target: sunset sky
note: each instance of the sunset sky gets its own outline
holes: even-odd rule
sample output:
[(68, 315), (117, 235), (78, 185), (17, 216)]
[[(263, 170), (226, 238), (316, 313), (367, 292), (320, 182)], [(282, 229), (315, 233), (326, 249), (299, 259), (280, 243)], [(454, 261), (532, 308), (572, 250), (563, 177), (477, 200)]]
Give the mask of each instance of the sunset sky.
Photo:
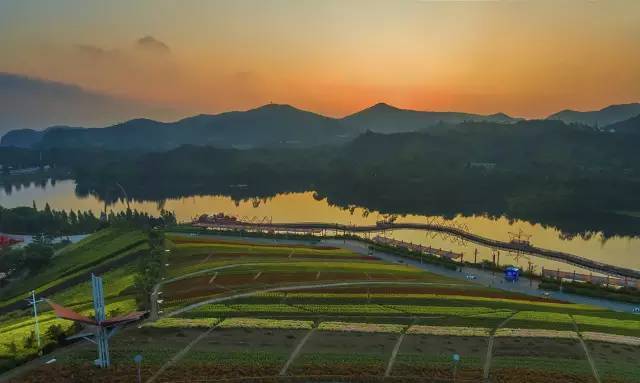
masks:
[(265, 1), (172, 1), (0, 0), (0, 71), (79, 85), (83, 88), (173, 108), (183, 114), (208, 113), (253, 107), (270, 102), (285, 103), (332, 116), (342, 116), (382, 101), (404, 108), (489, 113), (502, 112), (523, 117), (542, 117), (565, 108), (582, 110), (597, 109), (613, 103), (640, 102), (640, 0), (564, 1), (345, 1)]

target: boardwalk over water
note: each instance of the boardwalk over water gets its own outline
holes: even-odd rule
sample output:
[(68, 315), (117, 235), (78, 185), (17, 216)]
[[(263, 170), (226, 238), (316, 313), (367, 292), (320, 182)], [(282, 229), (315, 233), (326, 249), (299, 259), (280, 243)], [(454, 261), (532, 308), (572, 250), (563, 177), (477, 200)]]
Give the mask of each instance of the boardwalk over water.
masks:
[(454, 227), (428, 223), (388, 223), (372, 225), (350, 225), (315, 222), (281, 223), (252, 223), (239, 221), (235, 222), (208, 222), (196, 221), (192, 225), (202, 227), (224, 230), (247, 230), (277, 232), (317, 233), (330, 232), (355, 234), (360, 233), (382, 232), (390, 230), (407, 229), (446, 233), (469, 241), (474, 243), (495, 249), (521, 253), (567, 263), (589, 270), (605, 274), (636, 279), (640, 279), (640, 270), (636, 270), (603, 263), (573, 254), (537, 247), (528, 243), (500, 241), (482, 236)]

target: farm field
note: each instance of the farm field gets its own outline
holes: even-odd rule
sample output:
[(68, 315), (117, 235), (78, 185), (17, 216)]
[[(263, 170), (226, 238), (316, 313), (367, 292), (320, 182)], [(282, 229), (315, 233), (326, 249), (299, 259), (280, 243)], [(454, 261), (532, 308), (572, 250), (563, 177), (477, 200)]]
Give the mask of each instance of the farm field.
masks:
[(493, 381), (501, 382), (522, 381), (523, 377), (530, 377), (539, 376), (539, 381), (558, 382), (594, 382), (588, 361), (577, 337), (572, 338), (550, 337), (540, 337), (499, 336), (495, 338), (493, 356), (490, 373)]
[[(581, 337), (603, 382), (629, 383), (639, 381), (633, 362), (640, 356), (640, 322), (635, 315), (610, 312), (593, 306), (574, 304), (506, 292), (416, 269), (400, 263), (390, 263), (335, 248), (254, 244), (170, 235), (167, 277), (159, 284), (159, 319), (125, 329), (111, 339), (112, 367), (106, 371), (90, 366), (96, 351), (92, 344), (81, 343), (60, 351), (56, 363), (45, 365), (17, 378), (16, 382), (63, 381), (128, 382), (136, 378), (132, 357), (141, 353), (143, 382), (227, 381), (304, 382), (316, 380), (327, 381), (454, 382), (479, 382), (487, 374), (493, 382), (595, 382), (592, 368), (581, 342)], [(108, 303), (131, 302), (133, 266), (127, 263), (104, 275)], [(79, 284), (56, 294), (54, 300), (82, 307), (88, 305), (88, 284)], [(7, 321), (1, 325), (8, 329), (19, 324)], [(456, 353), (460, 358), (455, 367), (451, 357)], [(29, 322), (23, 322), (16, 328), (28, 328)]]
[(640, 345), (626, 344), (619, 344), (594, 340), (587, 340), (586, 343), (594, 360), (595, 365), (599, 372), (603, 382), (634, 381), (640, 381), (640, 371), (638, 368), (638, 362), (640, 359)]

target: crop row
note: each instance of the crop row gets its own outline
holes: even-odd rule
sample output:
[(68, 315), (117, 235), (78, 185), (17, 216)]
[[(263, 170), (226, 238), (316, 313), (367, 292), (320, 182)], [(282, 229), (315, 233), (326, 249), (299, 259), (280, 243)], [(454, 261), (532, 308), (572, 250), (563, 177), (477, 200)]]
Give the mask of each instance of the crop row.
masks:
[(574, 315), (573, 317), (577, 323), (580, 327), (585, 326), (604, 327), (608, 328), (617, 329), (628, 330), (633, 332), (637, 332), (637, 335), (640, 335), (640, 320), (622, 319), (607, 318), (586, 316), (582, 315)]
[(449, 336), (476, 336), (485, 337), (490, 335), (491, 329), (487, 328), (469, 327), (434, 326), (420, 325), (413, 325), (407, 330), (407, 334), (433, 335), (442, 336), (442, 335)]
[(401, 333), (406, 327), (405, 325), (393, 324), (367, 323), (336, 322), (332, 321), (331, 320), (327, 322), (321, 322), (318, 327), (319, 330), (329, 331), (352, 332), (377, 333)]
[(578, 339), (578, 334), (574, 331), (565, 331), (542, 329), (533, 329), (511, 328), (501, 328), (496, 331), (495, 336), (500, 337), (524, 337), (547, 338), (561, 338)]
[(580, 333), (585, 340), (599, 341), (609, 343), (623, 344), (627, 345), (636, 346), (640, 346), (640, 337), (627, 336), (621, 335), (610, 334), (597, 332), (590, 332), (589, 331)]
[(218, 318), (198, 318), (194, 319), (178, 318), (169, 317), (167, 318), (162, 318), (156, 321), (144, 323), (143, 327), (160, 328), (211, 328), (220, 321)]
[(313, 321), (293, 320), (281, 320), (271, 319), (249, 318), (241, 318), (230, 318), (226, 319), (219, 324), (219, 328), (253, 328), (276, 329), (311, 329), (313, 325)]

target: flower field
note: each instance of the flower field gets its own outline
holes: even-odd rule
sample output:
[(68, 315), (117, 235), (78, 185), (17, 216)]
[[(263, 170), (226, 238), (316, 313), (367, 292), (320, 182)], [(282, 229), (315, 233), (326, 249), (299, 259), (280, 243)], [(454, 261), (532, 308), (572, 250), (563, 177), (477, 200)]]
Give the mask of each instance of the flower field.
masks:
[[(124, 329), (111, 339), (112, 370), (103, 372), (90, 366), (97, 353), (93, 344), (80, 344), (61, 354), (53, 353), (58, 362), (38, 368), (19, 382), (47, 381), (49, 375), (59, 376), (61, 381), (127, 382), (136, 380), (132, 357), (141, 353), (143, 381), (163, 369), (156, 382), (175, 382), (215, 380), (242, 381), (380, 381), (387, 372), (389, 381), (452, 381), (452, 355), (459, 354), (456, 382), (481, 382), (490, 342), (493, 346), (489, 371), (493, 382), (592, 382), (590, 366), (580, 342), (580, 335), (588, 347), (605, 382), (628, 383), (640, 381), (636, 367), (640, 356), (640, 320), (630, 314), (616, 313), (597, 308), (511, 293), (426, 272), (403, 264), (387, 263), (338, 248), (256, 244), (172, 235), (167, 281), (159, 286), (162, 298), (160, 319)], [(115, 314), (135, 310), (133, 291), (135, 264), (129, 261), (103, 274), (108, 313)], [(14, 339), (19, 353), (34, 323), (24, 312), (0, 319), (0, 360), (14, 351), (10, 341)], [(70, 304), (87, 315), (91, 314), (89, 283), (83, 282), (56, 293), (52, 298), (60, 304)], [(40, 316), (42, 333), (54, 323), (69, 327), (71, 322), (58, 319), (45, 309)], [(286, 291), (268, 291), (285, 286)], [(174, 312), (189, 305), (189, 311)], [(222, 299), (212, 303), (205, 303), (211, 298)], [(515, 380), (511, 372), (517, 371), (519, 380)]]
[(573, 331), (563, 331), (543, 329), (533, 329), (511, 328), (501, 328), (496, 331), (495, 336), (498, 337), (515, 337), (538, 338), (560, 338), (577, 339), (578, 337), (577, 333)]
[(359, 332), (370, 333), (400, 333), (407, 327), (403, 325), (391, 324), (369, 323), (336, 322), (321, 322), (318, 327), (318, 330), (329, 331)]
[(289, 320), (264, 319), (256, 318), (229, 318), (222, 321), (219, 325), (220, 328), (248, 328), (271, 329), (311, 329), (313, 324), (311, 321)]
[(487, 328), (459, 327), (432, 326), (418, 325), (412, 325), (407, 331), (408, 334), (437, 335), (463, 336), (466, 337), (473, 336), (486, 337), (490, 335), (491, 329)]
[(184, 328), (211, 328), (216, 324), (221, 321), (217, 318), (195, 319), (173, 318), (162, 318), (156, 321), (146, 323), (141, 327), (160, 328), (173, 328), (177, 329)]

